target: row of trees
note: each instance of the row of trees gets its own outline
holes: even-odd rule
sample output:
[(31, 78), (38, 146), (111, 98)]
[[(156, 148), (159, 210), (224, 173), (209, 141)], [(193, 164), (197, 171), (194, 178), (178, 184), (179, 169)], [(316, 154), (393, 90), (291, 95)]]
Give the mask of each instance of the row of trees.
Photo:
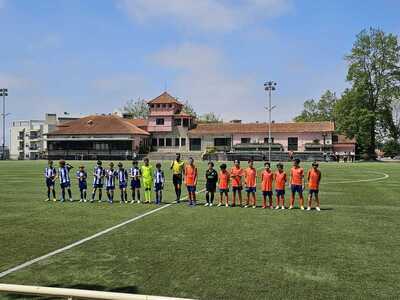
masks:
[(305, 101), (303, 111), (296, 117), (294, 121), (334, 121), (338, 132), (343, 134), (350, 138), (356, 138), (360, 150), (366, 159), (375, 159), (375, 149), (381, 148), (389, 155), (400, 154), (399, 138), (400, 134), (400, 49), (398, 37), (392, 34), (385, 34), (382, 30), (370, 28), (358, 34), (350, 54), (345, 57), (348, 63), (347, 79), (351, 87), (345, 90), (340, 97), (328, 90), (321, 97), (318, 101), (312, 100)]
[[(130, 100), (122, 107), (121, 111), (129, 114), (133, 116), (133, 118), (147, 119), (149, 113), (149, 109), (148, 105), (146, 101), (142, 99), (138, 99), (136, 100)], [(192, 105), (186, 101), (183, 102), (183, 106), (182, 110), (183, 112), (197, 117), (198, 122), (211, 123), (222, 122), (221, 118), (213, 112), (206, 113), (198, 115)]]

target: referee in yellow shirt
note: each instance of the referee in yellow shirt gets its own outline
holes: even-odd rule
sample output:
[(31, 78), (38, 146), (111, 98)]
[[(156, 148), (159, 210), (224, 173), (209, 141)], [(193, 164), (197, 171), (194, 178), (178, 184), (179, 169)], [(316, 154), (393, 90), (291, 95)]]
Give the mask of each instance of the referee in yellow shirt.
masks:
[(180, 153), (176, 153), (176, 158), (172, 163), (170, 169), (172, 170), (173, 176), (173, 184), (175, 189), (176, 197), (176, 203), (180, 203), (182, 182), (184, 170), (184, 163), (181, 159)]

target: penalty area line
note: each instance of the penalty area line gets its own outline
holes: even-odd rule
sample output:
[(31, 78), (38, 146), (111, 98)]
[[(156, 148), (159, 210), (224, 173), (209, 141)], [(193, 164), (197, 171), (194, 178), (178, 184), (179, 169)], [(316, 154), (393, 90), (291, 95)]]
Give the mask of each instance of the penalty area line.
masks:
[[(0, 273), (0, 279), (12, 273), (16, 272), (20, 270), (28, 267), (36, 263), (47, 259), (51, 257), (66, 251), (90, 241), (126, 225), (144, 218), (150, 215), (160, 211), (173, 205), (172, 203), (167, 204), (152, 210), (130, 219), (111, 227), (101, 231), (95, 234), (85, 238), (63, 247), (31, 260), (11, 268)], [(202, 189), (195, 193), (199, 194), (205, 191), (205, 189)], [(188, 195), (187, 195), (181, 199), (184, 200), (188, 199)]]

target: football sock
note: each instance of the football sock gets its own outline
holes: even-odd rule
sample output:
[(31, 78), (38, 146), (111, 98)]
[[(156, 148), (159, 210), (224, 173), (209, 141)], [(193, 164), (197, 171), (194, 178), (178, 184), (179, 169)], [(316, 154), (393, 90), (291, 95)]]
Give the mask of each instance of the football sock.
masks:
[(48, 189), (47, 194), (47, 198), (50, 199), (50, 189)]
[(68, 194), (70, 199), (72, 199), (72, 193), (70, 189), (68, 189)]
[(99, 201), (103, 200), (102, 199), (102, 191), (103, 190), (99, 189)]
[(208, 191), (206, 194), (206, 202), (209, 203), (210, 203), (210, 199)]
[(56, 196), (56, 192), (55, 189), (52, 190), (53, 197), (55, 200)]

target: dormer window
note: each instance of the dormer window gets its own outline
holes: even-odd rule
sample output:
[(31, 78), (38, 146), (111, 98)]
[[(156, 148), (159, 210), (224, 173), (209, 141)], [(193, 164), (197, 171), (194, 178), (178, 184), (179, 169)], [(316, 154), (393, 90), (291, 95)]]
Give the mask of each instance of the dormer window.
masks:
[(167, 107), (172, 108), (172, 104), (171, 103), (167, 105), (169, 106)]
[(164, 118), (157, 118), (156, 121), (156, 125), (164, 125)]
[(150, 107), (153, 108), (154, 108), (154, 104), (151, 104)]
[(162, 108), (166, 108), (166, 104), (162, 104)]
[(156, 107), (159, 108), (160, 108), (161, 105), (160, 104), (156, 104)]

